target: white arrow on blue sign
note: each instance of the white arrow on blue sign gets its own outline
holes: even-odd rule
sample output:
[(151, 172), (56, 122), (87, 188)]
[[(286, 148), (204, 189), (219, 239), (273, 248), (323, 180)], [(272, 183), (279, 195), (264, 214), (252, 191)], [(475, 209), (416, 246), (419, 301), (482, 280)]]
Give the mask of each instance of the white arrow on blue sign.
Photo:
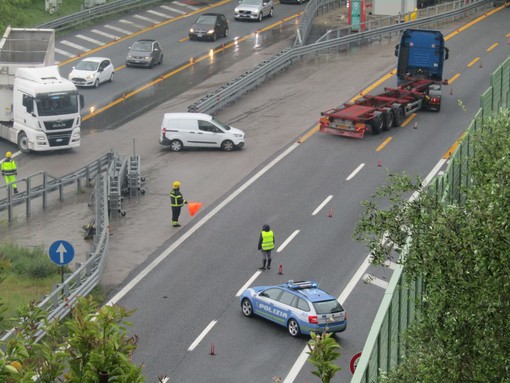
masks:
[(52, 262), (60, 266), (63, 266), (68, 264), (73, 260), (74, 256), (74, 249), (72, 245), (68, 242), (63, 240), (57, 240), (50, 246), (49, 251), (49, 256)]

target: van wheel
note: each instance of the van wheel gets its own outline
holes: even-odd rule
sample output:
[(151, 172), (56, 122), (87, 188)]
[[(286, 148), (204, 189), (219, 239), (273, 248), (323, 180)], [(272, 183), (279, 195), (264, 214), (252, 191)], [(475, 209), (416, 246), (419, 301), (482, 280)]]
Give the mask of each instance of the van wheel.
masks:
[(28, 141), (28, 139), (25, 133), (24, 132), (20, 132), (18, 136), (18, 141), (17, 139), (18, 146), (21, 152), (25, 153), (29, 153), (30, 151)]
[(170, 144), (170, 147), (172, 151), (177, 152), (181, 151), (183, 147), (183, 145), (181, 141), (179, 140), (172, 140)]
[(223, 151), (233, 151), (235, 147), (232, 141), (228, 140), (222, 142), (221, 147)]

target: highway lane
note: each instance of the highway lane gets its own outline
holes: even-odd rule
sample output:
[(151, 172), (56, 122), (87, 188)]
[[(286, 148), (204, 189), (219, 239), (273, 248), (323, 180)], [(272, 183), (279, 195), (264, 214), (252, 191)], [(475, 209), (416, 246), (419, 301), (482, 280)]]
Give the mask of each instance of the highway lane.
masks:
[[(190, 197), (212, 204), (216, 198), (232, 187), (242, 178), (246, 171), (253, 172), (260, 170), (259, 164), (266, 158), (271, 156), (292, 139), (300, 135), (318, 119), (317, 107), (323, 110), (339, 103), (369, 84), (366, 73), (381, 75), (393, 66), (392, 47), (395, 41), (376, 50), (369, 48), (342, 57), (336, 62), (329, 58), (320, 58), (310, 64), (315, 69), (320, 62), (327, 73), (317, 80), (318, 73), (300, 68), (293, 69), (285, 78), (275, 80), (264, 89), (251, 95), (231, 109), (221, 113), (221, 118), (227, 121), (234, 121), (236, 126), (247, 130), (250, 140), (246, 149), (240, 152), (228, 153), (196, 151), (174, 154), (163, 151), (158, 152), (153, 135), (157, 130), (162, 111), (178, 106), (175, 101), (168, 102), (150, 113), (114, 131), (97, 134), (86, 138), (90, 148), (95, 149), (81, 150), (64, 156), (50, 155), (37, 157), (41, 166), (45, 167), (59, 159), (66, 164), (53, 164), (58, 174), (63, 174), (75, 165), (109, 148), (129, 150), (132, 137), (137, 134), (137, 146), (143, 158), (142, 167), (149, 177), (148, 194), (139, 201), (143, 211), (137, 211), (133, 203), (127, 204), (128, 214), (125, 220), (113, 223), (112, 248), (112, 258), (119, 258), (118, 264), (134, 262), (129, 256), (134, 253), (142, 258), (143, 254), (148, 254), (164, 240), (173, 234), (168, 227), (168, 215), (161, 206), (166, 206), (169, 181), (178, 176), (183, 181), (185, 193)], [(205, 270), (204, 274), (207, 278), (203, 284), (195, 283), (202, 289), (214, 288), (221, 283), (221, 289), (229, 292), (226, 297), (215, 297), (215, 303), (221, 304), (230, 299), (234, 304), (225, 308), (225, 316), (233, 318), (232, 326), (225, 329), (222, 316), (213, 315), (206, 319), (200, 319), (204, 327), (196, 325), (190, 330), (184, 327), (173, 333), (174, 338), (164, 346), (152, 345), (148, 347), (141, 342), (140, 353), (144, 353), (147, 348), (152, 349), (151, 357), (156, 353), (155, 348), (161, 347), (159, 355), (174, 358), (177, 351), (187, 359), (173, 373), (185, 377), (189, 368), (187, 360), (198, 361), (192, 365), (199, 367), (212, 362), (226, 350), (232, 350), (230, 342), (240, 340), (238, 328), (254, 333), (245, 337), (241, 345), (236, 344), (234, 349), (240, 349), (240, 356), (246, 356), (241, 352), (247, 343), (253, 344), (249, 358), (267, 353), (267, 347), (276, 343), (281, 346), (286, 346), (283, 351), (291, 350), (293, 355), (298, 355), (306, 340), (297, 343), (298, 347), (287, 346), (296, 344), (282, 330), (262, 321), (250, 321), (240, 316), (238, 305), (234, 295), (253, 273), (253, 269), (248, 269), (247, 261), (259, 262), (255, 244), (261, 222), (254, 221), (272, 216), (256, 213), (261, 205), (257, 204), (254, 210), (248, 210), (248, 217), (253, 216), (254, 223), (238, 241), (246, 242), (249, 253), (242, 251), (244, 247), (230, 241), (235, 237), (222, 234), (223, 226), (238, 228), (227, 221), (222, 225), (215, 225), (213, 231), (219, 226), (219, 236), (205, 236), (211, 240), (201, 242), (206, 253), (203, 259), (207, 261), (209, 255), (222, 261)], [(345, 140), (331, 136), (315, 135), (298, 148), (293, 155), (311, 146), (316, 141), (327, 145), (314, 146), (305, 157), (308, 170), (314, 172), (326, 166), (329, 173), (320, 178), (320, 183), (313, 184), (313, 201), (309, 202), (308, 215), (329, 195), (338, 195), (333, 180), (340, 183), (356, 169), (362, 159), (366, 164), (351, 181), (348, 188), (342, 189), (341, 198), (348, 198), (347, 203), (353, 206), (352, 211), (347, 208), (347, 214), (335, 208), (334, 220), (339, 217), (343, 220), (351, 221), (350, 231), (354, 222), (353, 215), (359, 202), (373, 191), (373, 186), (382, 180), (380, 173), (395, 160), (410, 164), (410, 168), (424, 168), (423, 175), (431, 168), (430, 164), (445, 152), (464, 127), (454, 127), (448, 130), (436, 128), (438, 134), (449, 133), (437, 145), (427, 128), (448, 121), (450, 109), (444, 108), (441, 114), (432, 114), (420, 113), (414, 121), (419, 121), (418, 129), (412, 129), (412, 126), (392, 131), (396, 136), (386, 145), (383, 153), (373, 153), (389, 135), (385, 134), (376, 137), (368, 136), (363, 141)], [(322, 251), (328, 251), (327, 244), (330, 238), (338, 239), (331, 226), (332, 220), (309, 225), (312, 232), (305, 235), (306, 228), (299, 224), (307, 221), (303, 207), (308, 205), (298, 201), (292, 206), (299, 214), (273, 217), (282, 236), (279, 241), (289, 236), (298, 226), (301, 231), (286, 248), (282, 257), (295, 251), (292, 244), (302, 244), (299, 238), (306, 238), (305, 242), (315, 246), (303, 247), (315, 257)], [(209, 358), (209, 354), (203, 355), (198, 350), (208, 351), (210, 338), (204, 339), (191, 354), (186, 351), (190, 344), (185, 337), (192, 340), (216, 317), (222, 318), (211, 330), (211, 335), (222, 343), (215, 343), (218, 353), (213, 360), (199, 358)], [(262, 367), (256, 371), (261, 380), (270, 380), (270, 373), (284, 375), (293, 362), (290, 357), (277, 364), (270, 352), (271, 366), (261, 363)], [(341, 266), (348, 269), (347, 274), (352, 275), (356, 268), (356, 262), (360, 263), (364, 256), (363, 252), (355, 248), (357, 245), (348, 240), (347, 249), (343, 243), (333, 251), (340, 253), (354, 254), (354, 259), (346, 258)], [(209, 245), (219, 239), (237, 254), (251, 257), (239, 267), (231, 251), (221, 259), (211, 251), (218, 246)], [(347, 344), (357, 351), (363, 342), (363, 336), (355, 333), (349, 324), (349, 331), (339, 336), (344, 350)], [(473, 75), (484, 77), (476, 84), (481, 91), (488, 87), (487, 76), (495, 66), (494, 62), (485, 62), (482, 68), (476, 71), (472, 68)], [(470, 83), (461, 88), (466, 63), (455, 65), (456, 72), (463, 72), (455, 82), (454, 95), (468, 93)], [(313, 274), (320, 277), (323, 272), (322, 266), (317, 266), (313, 262), (316, 258), (299, 260), (295, 267), (301, 266), (312, 269)], [(300, 194), (309, 189), (306, 183), (307, 178), (300, 174), (301, 181), (295, 188), (288, 190), (289, 196), (283, 203), (287, 203), (294, 199), (293, 192)], [(194, 266), (193, 256), (187, 258), (179, 254), (173, 262), (187, 271), (189, 266)], [(178, 285), (176, 289), (167, 288), (167, 298), (160, 297), (164, 302), (176, 294), (193, 297), (195, 293), (183, 291)], [(157, 326), (164, 332), (172, 331), (174, 324), (161, 315), (162, 322)], [(360, 302), (349, 303), (350, 296), (345, 303), (354, 326), (360, 322), (359, 318), (352, 318), (353, 313), (351, 308)], [(152, 126), (150, 134), (138, 134), (135, 126), (141, 122), (146, 126)], [(192, 316), (198, 316), (202, 311), (216, 315), (221, 308), (217, 307), (210, 311), (208, 306), (199, 311), (191, 312)], [(500, 44), (501, 50), (496, 49), (492, 51), (494, 61), (501, 62), (500, 55), (507, 46)], [(477, 93), (471, 91), (472, 100), (467, 98), (463, 100), (466, 105), (477, 105)], [(268, 336), (267, 343), (257, 345), (263, 334), (280, 334), (276, 339)], [(350, 70), (355, 63), (360, 72), (351, 73), (350, 79), (340, 75)], [(176, 338), (184, 347), (175, 352), (171, 346)], [(151, 301), (153, 296), (160, 292), (152, 289), (145, 297), (144, 301)], [(176, 275), (171, 273), (164, 275), (170, 287), (174, 286), (171, 282)], [(339, 293), (347, 281), (342, 273), (340, 285), (334, 292)], [(292, 270), (293, 264), (284, 263), (285, 278)], [(316, 84), (342, 84), (338, 86), (318, 89)], [(328, 287), (334, 285), (330, 276), (322, 280)], [(293, 158), (294, 166), (301, 166), (300, 156)], [(223, 278), (216, 280), (211, 273), (216, 273), (217, 269)], [(377, 159), (381, 156), (383, 168), (376, 167)], [(363, 308), (375, 310), (375, 306), (360, 305), (359, 310)], [(430, 117), (431, 125), (421, 124), (426, 117)], [(279, 205), (273, 211), (286, 210), (286, 205)], [(373, 181), (373, 184), (358, 183), (360, 179)], [(143, 233), (144, 244), (134, 233)], [(411, 147), (417, 153), (407, 153), (406, 145)], [(505, 26), (495, 24), (494, 27), (504, 31)], [(320, 241), (317, 236), (326, 233), (324, 241)], [(369, 322), (370, 313), (360, 318)], [(224, 286), (223, 282), (231, 278), (236, 279)], [(106, 279), (112, 278), (111, 270), (106, 273)], [(183, 217), (185, 223), (191, 223), (190, 217)], [(157, 373), (164, 373), (163, 368), (156, 367)], [(447, 102), (454, 111), (456, 103)], [(125, 243), (119, 250), (117, 240)], [(362, 299), (368, 301), (371, 295), (367, 289), (367, 297)], [(402, 135), (401, 144), (393, 147)], [(306, 103), (301, 102), (305, 94), (308, 98)], [(328, 153), (327, 159), (322, 158), (321, 153)], [(357, 287), (372, 288), (361, 283)], [(328, 266), (335, 262), (328, 257)], [(495, 32), (487, 34), (494, 37), (499, 35)], [(244, 216), (242, 212), (236, 211), (238, 217)], [(349, 234), (342, 234), (343, 238), (349, 239)], [(129, 240), (128, 236), (135, 237), (135, 242)], [(132, 229), (128, 234), (121, 229)], [(475, 46), (476, 36), (470, 42)], [(239, 269), (243, 271), (242, 275), (237, 276)], [(380, 171), (373, 176), (373, 169)], [(474, 53), (480, 56), (482, 49)], [(448, 62), (447, 69), (452, 64), (453, 60)], [(347, 153), (347, 161), (341, 153)], [(273, 186), (271, 182), (265, 182), (271, 186), (270, 193)], [(309, 374), (300, 380), (309, 379)], [(208, 300), (200, 298), (206, 305)], [(306, 86), (304, 79), (311, 82)], [(226, 252), (224, 245), (221, 255)], [(154, 251), (153, 257), (157, 255), (158, 251)], [(156, 274), (149, 279), (155, 280)], [(430, 150), (430, 154), (421, 152)], [(336, 204), (336, 198), (330, 202)], [(245, 358), (238, 357), (245, 363)], [(424, 142), (429, 145), (424, 148)], [(366, 152), (367, 147), (372, 151)], [(253, 207), (253, 200), (249, 206)], [(185, 310), (182, 315), (190, 311)], [(503, 43), (504, 38), (499, 37)]]
[[(237, 2), (233, 1), (222, 1), (211, 5), (206, 3), (196, 6), (177, 2), (171, 6), (163, 5), (127, 15), (57, 38), (55, 59), (59, 64), (61, 74), (66, 78), (78, 61), (88, 56), (103, 56), (111, 58), (116, 69), (114, 82), (102, 84), (99, 88), (78, 88), (85, 98), (85, 106), (82, 112), (82, 135), (86, 135), (93, 131), (118, 127), (167, 99), (172, 98), (204, 81), (209, 77), (261, 50), (284, 40), (291, 44), (296, 28), (296, 22), (305, 5), (275, 4), (275, 13), (273, 17), (264, 18), (262, 22), (233, 21), (233, 10)], [(206, 12), (221, 12), (228, 17), (230, 31), (228, 37), (219, 39), (215, 42), (199, 41), (189, 41), (187, 34), (190, 26), (199, 15)], [(135, 41), (144, 38), (152, 38), (159, 41), (165, 56), (163, 64), (150, 69), (140, 68), (126, 68), (124, 64), (129, 46)], [(125, 107), (130, 113), (114, 113), (115, 117), (101, 115), (103, 108), (113, 107), (119, 103), (129, 103), (134, 107)], [(17, 151), (17, 145), (0, 139), (0, 152)], [(190, 65), (192, 57), (196, 63)]]
[[(420, 113), (404, 127), (379, 136), (368, 136), (363, 140), (350, 140), (324, 135), (314, 135), (302, 145), (298, 145), (279, 163), (257, 179), (222, 210), (197, 229), (188, 226), (190, 236), (176, 247), (156, 268), (119, 302), (124, 305), (139, 308), (133, 319), (141, 341), (134, 358), (145, 363), (147, 376), (166, 373), (174, 381), (270, 381), (275, 376), (285, 376), (304, 347), (306, 339), (292, 340), (284, 330), (262, 321), (243, 318), (235, 294), (253, 276), (260, 259), (254, 246), (261, 224), (268, 222), (274, 227), (280, 242), (299, 230), (282, 253), (275, 256), (275, 263), (284, 265), (284, 276), (279, 276), (275, 270), (258, 275), (252, 284), (274, 284), (289, 279), (313, 278), (320, 281), (323, 287), (339, 296), (366, 256), (363, 246), (351, 240), (352, 229), (361, 211), (360, 201), (368, 198), (387, 177), (387, 169), (425, 177), (458, 138), (472, 116), (479, 102), (479, 93), (472, 89), (487, 89), (489, 73), (508, 56), (506, 10), (481, 21), (448, 41), (451, 52), (463, 52), (452, 55), (447, 65), (448, 70), (461, 75), (456, 79), (453, 95), (446, 95), (442, 113)], [(340, 363), (348, 375), (348, 358), (361, 348), (368, 328), (355, 325), (369, 322), (384, 291), (375, 285), (366, 286), (361, 281), (346, 301), (346, 307), (355, 328), (337, 336), (345, 350)], [(480, 67), (469, 66), (470, 56), (483, 57), (484, 64)], [(321, 214), (311, 215), (330, 194), (334, 198), (323, 207)], [(388, 279), (390, 270), (371, 270), (384, 281)], [(305, 368), (296, 381), (306, 381), (310, 369)], [(366, 164), (353, 178), (347, 179), (361, 163)], [(215, 345), (215, 356), (209, 355), (211, 345)], [(335, 215), (330, 218), (325, 213), (332, 208)], [(354, 301), (355, 313), (349, 307), (350, 300)], [(490, 49), (497, 41), (501, 49)], [(201, 338), (204, 328), (208, 333)], [(382, 166), (376, 166), (380, 158)]]

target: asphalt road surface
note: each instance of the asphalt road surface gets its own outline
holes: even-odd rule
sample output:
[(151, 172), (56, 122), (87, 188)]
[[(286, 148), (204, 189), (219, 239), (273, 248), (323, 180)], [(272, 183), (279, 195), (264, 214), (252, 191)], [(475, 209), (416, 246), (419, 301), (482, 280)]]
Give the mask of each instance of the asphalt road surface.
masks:
[[(462, 133), (478, 107), (480, 93), (489, 86), (489, 75), (508, 55), (508, 8), (483, 19), (449, 39), (450, 59), (447, 63), (445, 77), (456, 78), (447, 91), (441, 113), (420, 113), (405, 126), (377, 136), (367, 135), (364, 140), (353, 140), (319, 134), (305, 135), (316, 125), (320, 112), (346, 101), (389, 72), (395, 64), (393, 48), (397, 41), (385, 41), (337, 55), (322, 55), (296, 66), (217, 116), (246, 132), (246, 149), (235, 152), (192, 150), (174, 154), (158, 146), (157, 137), (163, 111), (179, 111), (193, 99), (236, 75), (279, 48), (276, 43), (268, 50), (262, 50), (204, 82), (201, 86), (165, 102), (149, 112), (117, 128), (85, 136), (81, 148), (75, 151), (19, 160), (25, 175), (41, 169), (51, 169), (57, 175), (63, 175), (111, 149), (129, 154), (135, 138), (137, 153), (142, 156), (142, 170), (147, 180), (145, 195), (125, 202), (126, 216), (113, 222), (109, 260), (103, 278), (103, 283), (114, 288), (111, 295), (115, 302), (138, 310), (133, 319), (133, 331), (141, 336), (135, 360), (144, 363), (147, 381), (166, 374), (175, 382), (271, 382), (273, 377), (304, 382), (312, 380), (309, 366), (296, 370), (292, 367), (305, 348), (306, 338), (292, 339), (285, 330), (262, 320), (243, 318), (236, 294), (250, 280), (252, 285), (274, 284), (289, 279), (315, 279), (327, 290), (341, 298), (350, 318), (347, 332), (336, 335), (342, 347), (340, 382), (350, 380), (349, 358), (362, 349), (368, 329), (384, 291), (378, 284), (364, 284), (361, 278), (368, 272), (383, 282), (389, 279), (391, 269), (362, 268), (367, 255), (364, 247), (351, 239), (352, 230), (362, 210), (360, 205), (386, 178), (389, 171), (404, 171), (425, 178)], [(49, 243), (62, 237), (76, 235), (89, 211), (76, 201), (71, 214), (66, 208), (52, 210), (36, 216), (25, 225), (15, 225), (1, 236), (27, 243)], [(279, 246), (291, 238), (283, 250), (275, 254), (274, 265), (283, 264), (283, 275), (277, 275), (277, 269), (259, 275), (256, 271), (261, 259), (256, 247), (259, 230), (265, 222), (275, 229)], [(205, 207), (194, 219), (183, 213), (183, 228), (171, 229), (168, 198), (171, 182), (176, 179), (182, 182), (182, 190), (187, 200), (204, 202)], [(131, 290), (132, 279), (142, 275), (149, 264), (152, 270)], [(457, 29), (460, 25), (445, 27), (444, 33)], [(212, 343), (215, 347), (215, 356), (209, 355)], [(393, 78), (385, 85), (394, 85)]]

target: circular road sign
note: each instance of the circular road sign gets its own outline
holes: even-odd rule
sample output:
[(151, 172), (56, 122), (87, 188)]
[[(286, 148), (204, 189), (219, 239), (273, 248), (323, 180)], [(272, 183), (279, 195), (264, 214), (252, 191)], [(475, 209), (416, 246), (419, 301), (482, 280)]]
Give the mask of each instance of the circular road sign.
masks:
[(356, 353), (351, 359), (350, 364), (350, 370), (353, 375), (354, 373), (358, 363), (359, 359), (360, 358), (362, 353), (360, 352)]
[(69, 264), (73, 260), (74, 256), (74, 249), (72, 245), (68, 242), (63, 240), (57, 240), (50, 246), (49, 251), (49, 256), (52, 262), (53, 262), (59, 266), (63, 266)]

